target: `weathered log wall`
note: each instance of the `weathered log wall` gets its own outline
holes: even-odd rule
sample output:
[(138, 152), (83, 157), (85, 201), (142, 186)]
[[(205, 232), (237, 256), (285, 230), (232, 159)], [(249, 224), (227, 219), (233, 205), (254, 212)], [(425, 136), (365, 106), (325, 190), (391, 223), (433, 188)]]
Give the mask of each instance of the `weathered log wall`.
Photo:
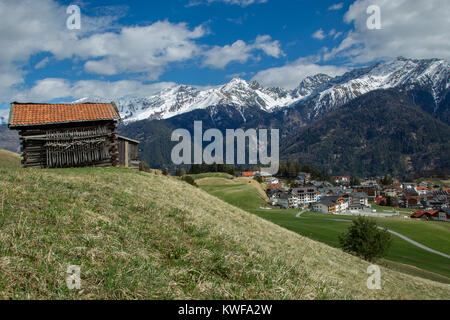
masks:
[(67, 124), (63, 126), (46, 126), (31, 128), (25, 128), (19, 132), (22, 148), (22, 154), (23, 158), (22, 162), (25, 167), (53, 168), (95, 166), (114, 166), (118, 165), (118, 152), (116, 131), (116, 123), (112, 121), (83, 126), (79, 124)]

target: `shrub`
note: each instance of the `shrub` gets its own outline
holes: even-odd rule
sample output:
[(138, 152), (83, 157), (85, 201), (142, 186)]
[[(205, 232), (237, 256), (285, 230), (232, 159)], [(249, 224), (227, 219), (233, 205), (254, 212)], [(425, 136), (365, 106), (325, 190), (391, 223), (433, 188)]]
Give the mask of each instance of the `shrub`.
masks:
[(139, 166), (139, 170), (142, 171), (147, 172), (151, 172), (151, 171), (150, 167), (148, 163), (144, 161), (140, 161)]
[(198, 187), (198, 186), (195, 182), (194, 178), (191, 176), (185, 176), (181, 179), (184, 181), (194, 186)]
[(169, 174), (168, 168), (164, 168), (162, 171), (162, 174), (168, 176), (166, 175), (170, 175)]
[(258, 176), (254, 179), (259, 183), (263, 183), (263, 178), (260, 176)]
[(177, 169), (175, 174), (177, 175), (175, 176), (181, 177), (185, 175), (186, 174), (186, 170), (183, 168), (178, 168), (180, 169)]
[(379, 230), (374, 220), (363, 217), (358, 217), (352, 224), (347, 231), (347, 232), (339, 236), (340, 245), (344, 251), (355, 254), (363, 259), (371, 262), (378, 258), (380, 258), (384, 256), (392, 243), (391, 235), (385, 230)]

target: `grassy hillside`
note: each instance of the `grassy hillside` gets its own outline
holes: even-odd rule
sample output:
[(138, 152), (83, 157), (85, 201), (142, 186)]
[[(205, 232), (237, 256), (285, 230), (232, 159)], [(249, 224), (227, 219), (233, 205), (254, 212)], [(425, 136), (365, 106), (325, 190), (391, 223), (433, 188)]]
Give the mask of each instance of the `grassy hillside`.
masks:
[[(283, 299), (342, 299), (367, 298), (371, 299), (424, 298), (450, 299), (449, 286), (382, 269), (382, 290), (368, 290), (366, 286), (368, 263), (324, 244), (318, 243), (230, 205), (188, 184), (173, 178), (118, 168), (99, 168), (34, 170), (6, 167), (0, 162), (0, 186), (2, 202), (0, 209), (0, 298), (26, 299), (30, 298), (131, 299), (200, 299), (204, 298)], [(64, 282), (68, 265), (81, 265), (81, 291), (69, 291)]]
[(10, 151), (0, 149), (0, 166), (10, 168), (19, 168), (20, 166), (20, 158), (19, 154), (14, 153)]
[[(264, 203), (253, 185), (241, 184), (223, 179), (202, 179), (197, 181), (200, 187), (209, 193), (231, 204), (239, 207), (296, 233), (327, 244), (334, 247), (339, 247), (338, 235), (348, 229), (348, 223), (330, 220), (335, 217), (326, 214), (312, 213), (303, 213), (301, 220), (295, 216), (300, 210), (285, 210), (281, 209), (263, 210), (259, 209)], [(446, 282), (450, 282), (450, 267), (448, 259), (417, 247), (397, 237), (393, 237), (393, 245), (386, 257), (389, 261), (417, 267), (407, 271), (420, 276), (435, 279)], [(450, 254), (450, 225), (438, 222), (429, 222), (414, 220), (406, 220), (399, 218), (378, 218), (376, 224), (400, 233), (412, 239), (433, 249)], [(355, 219), (352, 217), (340, 216), (336, 218), (350, 220)], [(439, 277), (440, 274), (445, 278)]]

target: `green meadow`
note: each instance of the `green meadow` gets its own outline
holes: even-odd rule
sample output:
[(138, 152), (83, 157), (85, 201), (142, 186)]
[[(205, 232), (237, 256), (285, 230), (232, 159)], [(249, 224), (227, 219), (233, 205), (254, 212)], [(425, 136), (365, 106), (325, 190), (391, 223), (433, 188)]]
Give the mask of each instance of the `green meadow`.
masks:
[[(250, 184), (243, 181), (232, 183), (223, 179), (216, 179), (203, 182), (198, 181), (201, 188), (214, 196), (285, 228), (317, 241), (322, 242), (334, 247), (339, 247), (338, 236), (348, 228), (350, 222), (330, 220), (334, 219), (351, 221), (355, 217), (331, 215), (311, 212), (306, 212), (297, 219), (296, 214), (301, 210), (286, 210), (274, 208), (270, 210), (260, 208), (266, 204), (254, 184)], [(393, 244), (384, 260), (386, 265), (394, 269), (450, 284), (450, 260), (444, 257), (421, 249), (396, 236), (392, 235), (393, 239)], [(445, 253), (450, 255), (450, 224), (438, 222), (430, 222), (401, 218), (408, 212), (402, 211), (400, 217), (386, 218), (375, 218), (378, 225), (397, 232), (432, 249)]]

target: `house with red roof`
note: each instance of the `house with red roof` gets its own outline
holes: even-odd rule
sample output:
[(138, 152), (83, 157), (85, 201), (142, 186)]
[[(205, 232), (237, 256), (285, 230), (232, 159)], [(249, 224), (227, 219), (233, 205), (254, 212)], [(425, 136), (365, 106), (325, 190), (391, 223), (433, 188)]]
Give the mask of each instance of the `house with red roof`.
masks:
[(253, 178), (255, 176), (255, 172), (253, 171), (243, 171), (245, 172), (241, 172), (242, 177), (246, 177)]
[(416, 210), (411, 216), (411, 218), (427, 220), (439, 221), (443, 221), (447, 222), (450, 221), (450, 214), (448, 211), (440, 210)]

